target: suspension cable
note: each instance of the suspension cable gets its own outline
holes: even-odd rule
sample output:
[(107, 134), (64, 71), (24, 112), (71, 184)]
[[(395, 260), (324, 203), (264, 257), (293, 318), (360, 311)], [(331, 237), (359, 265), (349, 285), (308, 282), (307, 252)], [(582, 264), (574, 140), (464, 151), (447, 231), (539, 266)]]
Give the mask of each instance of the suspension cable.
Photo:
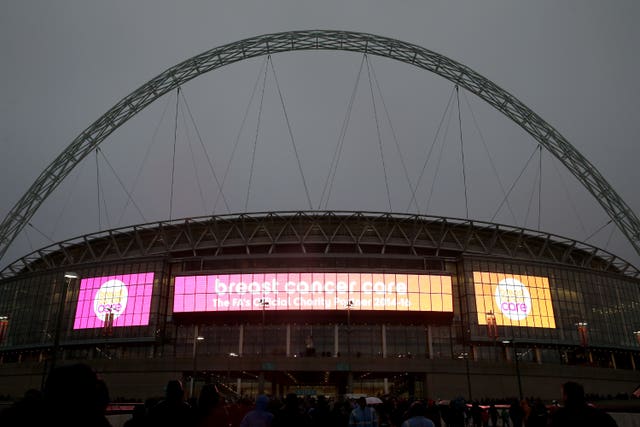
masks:
[(530, 162), (538, 149), (538, 146), (536, 146), (531, 154), (528, 159), (525, 165), (518, 176), (509, 189), (507, 193), (494, 214), (491, 218), (490, 222), (493, 222), (496, 216), (499, 212), (512, 191), (527, 168)]
[(604, 247), (605, 250), (608, 250), (608, 248), (614, 233), (618, 228), (616, 227), (611, 227), (611, 230), (608, 237)]
[(179, 102), (180, 94), (181, 87), (178, 85), (176, 93), (175, 115), (174, 124), (174, 131), (173, 152), (172, 161), (171, 178), (170, 195), (169, 218), (170, 222), (172, 219), (173, 198), (174, 192), (175, 165), (176, 149), (177, 141), (178, 119)]
[[(472, 120), (477, 131), (490, 164), (493, 172), (497, 180), (499, 185), (502, 192), (502, 196), (505, 197), (506, 191), (504, 185), (499, 175), (491, 154), (485, 139), (479, 125), (475, 114), (468, 97), (464, 90), (462, 93), (464, 99), (466, 103), (471, 116)], [(515, 224), (518, 222), (515, 214), (507, 198), (506, 203), (507, 208), (511, 215)]]
[(338, 166), (339, 161), (344, 144), (352, 110), (357, 92), (358, 87), (365, 60), (365, 56), (363, 55), (348, 105), (346, 114), (341, 127), (337, 143), (334, 151), (332, 157), (329, 170), (325, 182), (318, 207), (322, 209), (322, 202), (325, 201), (324, 208), (325, 210), (327, 208), (330, 196)]
[(538, 224), (537, 230), (540, 231), (541, 227), (541, 211), (542, 211), (541, 207), (542, 199), (541, 195), (542, 189), (542, 154), (543, 156), (542, 146), (539, 146), (539, 166), (538, 199)]
[[(527, 225), (533, 201), (534, 196), (536, 192), (536, 187), (540, 180), (540, 170), (536, 170), (536, 176), (534, 180), (532, 185), (528, 203), (527, 205), (527, 209), (523, 224), (523, 227), (527, 227)], [(539, 211), (538, 213), (538, 218), (539, 216)], [(538, 229), (539, 231), (539, 226)]]
[(111, 228), (111, 222), (107, 205), (106, 200), (106, 193), (103, 188), (101, 200), (105, 212), (105, 216), (106, 224), (107, 228)]
[[(250, 171), (245, 202), (244, 209), (245, 213), (247, 211), (250, 192), (253, 174), (255, 161), (255, 157), (260, 126), (265, 91), (266, 81), (268, 66), (265, 66), (263, 78), (263, 82), (260, 101), (255, 134)], [(269, 54), (268, 58), (271, 56)]]
[(278, 80), (271, 56), (269, 56), (268, 61), (271, 67), (279, 97), (280, 99), (290, 138), (299, 169), (305, 192), (308, 203), (309, 209), (313, 209), (313, 206), (301, 163), (296, 144), (294, 138), (284, 99)]
[[(231, 212), (225, 196), (224, 195), (221, 184), (214, 169), (213, 164), (207, 150), (202, 137), (184, 93), (182, 90), (181, 95), (182, 99), (195, 131), (201, 146), (206, 158), (213, 177), (215, 181), (218, 188), (219, 194), (222, 197), (224, 205), (229, 213)], [(204, 203), (204, 196), (202, 196), (203, 200)]]
[(467, 191), (466, 169), (465, 162), (463, 135), (461, 117), (461, 112), (459, 94), (459, 86), (455, 85), (457, 105), (458, 115), (459, 128), (460, 142), (461, 160), (462, 164), (462, 172), (464, 189), (465, 203), (466, 218), (469, 218), (468, 198)]
[(389, 211), (392, 211), (392, 207), (387, 173), (385, 161), (384, 156), (382, 136), (381, 135), (378, 117), (371, 76), (369, 62), (368, 57), (365, 53), (365, 59), (367, 67), (367, 73), (369, 82), (372, 104), (375, 121), (376, 125), (376, 129), (378, 138), (378, 143), (384, 177), (385, 181), (385, 185), (389, 208)]
[(27, 222), (28, 226), (32, 228), (42, 236), (52, 243), (55, 243), (54, 240), (39, 229), (36, 227), (30, 222)]
[[(166, 101), (159, 120), (155, 127), (154, 131), (152, 135), (151, 139), (147, 145), (146, 151), (142, 161), (138, 168), (137, 173), (132, 185), (127, 194), (133, 194), (140, 178), (145, 165), (148, 159), (151, 152), (151, 149), (155, 143), (158, 132), (163, 121), (166, 113), (171, 100), (169, 96)], [(131, 200), (128, 197), (116, 224), (117, 226), (121, 225), (122, 220)]]
[(555, 162), (551, 162), (562, 186), (566, 197), (572, 209), (574, 214), (577, 219), (580, 226), (584, 235), (586, 235), (588, 232), (584, 223), (580, 215), (580, 211), (577, 209), (576, 205), (573, 200), (566, 184)]
[[(106, 201), (106, 193), (103, 186), (101, 193), (101, 197), (100, 198), (102, 203), (102, 207), (104, 208), (106, 224), (107, 228), (111, 228), (111, 221), (110, 219)], [(102, 153), (102, 151), (99, 147), (95, 149), (101, 153)]]
[[(415, 186), (416, 192), (419, 187), (423, 177), (426, 170), (426, 167), (431, 157), (432, 151), (435, 146), (443, 124), (449, 110), (450, 104), (451, 104), (455, 89), (452, 89), (449, 98), (442, 116), (439, 123), (434, 137), (430, 147), (428, 151), (420, 173), (416, 182)], [(407, 206), (408, 211), (412, 203), (414, 203), (418, 206), (416, 195), (415, 192), (412, 197)]]
[(100, 230), (102, 229), (101, 222), (101, 214), (100, 191), (100, 186), (99, 167), (98, 150), (97, 147), (95, 151), (96, 173), (97, 196), (97, 202), (98, 224), (98, 229)]
[(28, 228), (26, 228), (22, 231), (24, 231), (22, 234), (26, 239), (29, 246), (31, 252), (34, 252), (35, 250), (34, 246), (28, 234)]
[(429, 210), (430, 202), (432, 198), (440, 167), (445, 145), (450, 127), (453, 114), (450, 109), (447, 120), (444, 132), (437, 159), (436, 166), (429, 193), (425, 208), (425, 214), (428, 214)]
[(57, 230), (61, 220), (67, 208), (70, 204), (71, 198), (74, 192), (78, 182), (79, 178), (82, 173), (87, 162), (81, 162), (79, 165), (79, 169), (76, 174), (70, 187), (69, 191), (66, 192), (66, 197), (59, 214), (56, 218), (52, 223), (51, 231), (51, 235), (54, 235), (55, 231)]
[(105, 162), (109, 167), (112, 172), (130, 201), (134, 206), (140, 215), (144, 222), (148, 222), (148, 221), (143, 214), (141, 210), (133, 198), (131, 193), (127, 190), (122, 180), (115, 170), (102, 150), (98, 150), (102, 156)]
[(413, 187), (404, 158), (402, 154), (397, 136), (391, 118), (389, 111), (386, 105), (386, 103), (373, 66), (373, 63), (370, 64), (371, 69), (371, 73), (379, 95), (390, 129), (401, 164), (405, 177), (408, 186), (412, 195), (412, 200), (414, 201), (416, 212), (419, 212), (419, 207), (415, 199), (415, 195), (416, 189)]
[[(203, 210), (201, 211), (205, 212), (207, 211), (206, 204), (203, 191), (198, 172), (198, 170), (194, 152), (191, 140), (190, 135), (188, 124), (185, 115), (184, 107), (181, 112), (181, 116), (183, 124), (185, 136), (190, 154), (199, 194), (200, 196)], [(186, 107), (187, 105), (183, 90), (182, 96), (183, 102)], [(194, 128), (196, 123), (192, 122), (194, 126)], [(197, 127), (196, 132), (197, 134)]]
[[(235, 139), (231, 154), (223, 175), (222, 181), (220, 185), (220, 190), (217, 195), (212, 210), (212, 215), (215, 213), (219, 199), (223, 194), (223, 190), (236, 152), (245, 123), (248, 117), (258, 85), (263, 72), (262, 67), (267, 67), (267, 60), (266, 57), (260, 67), (249, 98), (249, 102), (247, 103), (239, 129)], [(231, 212), (228, 206), (227, 204), (227, 212)]]
[(613, 219), (608, 220), (608, 221), (593, 232), (584, 240), (585, 244), (587, 242), (593, 237), (613, 222)]

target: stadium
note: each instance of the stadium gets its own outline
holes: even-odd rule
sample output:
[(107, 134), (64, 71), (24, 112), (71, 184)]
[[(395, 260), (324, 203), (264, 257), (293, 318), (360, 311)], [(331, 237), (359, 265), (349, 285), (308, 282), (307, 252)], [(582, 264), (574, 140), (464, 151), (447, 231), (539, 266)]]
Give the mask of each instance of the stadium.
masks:
[(2, 321), (2, 393), (19, 393), (26, 385), (39, 386), (55, 351), (59, 362), (89, 361), (108, 382), (115, 396), (153, 396), (169, 378), (182, 378), (186, 384), (214, 381), (234, 393), (254, 395), (261, 389), (278, 396), (286, 393), (335, 395), (346, 393), (493, 397), (526, 395), (554, 398), (563, 379), (577, 379), (604, 394), (633, 390), (638, 381), (636, 363), (640, 363), (636, 328), (640, 321), (637, 270), (608, 253), (573, 240), (495, 224), (443, 218), (355, 212), (281, 212), (212, 217), (140, 225), (83, 236), (46, 247), (6, 267), (0, 288)]
[[(598, 247), (556, 234), (497, 223), (414, 214), (354, 211), (308, 210), (228, 214), (165, 220), (98, 231), (55, 243), (19, 258), (0, 271), (0, 394), (17, 396), (30, 387), (39, 388), (53, 366), (78, 361), (89, 362), (107, 382), (112, 396), (139, 399), (158, 394), (169, 379), (182, 378), (191, 393), (204, 383), (213, 382), (230, 394), (367, 395), (403, 395), (449, 399), (460, 395), (469, 399), (534, 396), (549, 400), (558, 398), (560, 383), (574, 379), (603, 395), (634, 392), (640, 380), (640, 321), (639, 272), (632, 264)], [(592, 165), (559, 133), (517, 99), (466, 66), (418, 46), (373, 35), (338, 31), (299, 31), (260, 36), (213, 49), (172, 67), (126, 97), (79, 135), (41, 175), (0, 225), (0, 257), (59, 182), (112, 132), (158, 98), (203, 73), (248, 58), (298, 50), (344, 50), (394, 59), (438, 74), (474, 94), (516, 123), (567, 167), (600, 204), (638, 252), (640, 221)]]

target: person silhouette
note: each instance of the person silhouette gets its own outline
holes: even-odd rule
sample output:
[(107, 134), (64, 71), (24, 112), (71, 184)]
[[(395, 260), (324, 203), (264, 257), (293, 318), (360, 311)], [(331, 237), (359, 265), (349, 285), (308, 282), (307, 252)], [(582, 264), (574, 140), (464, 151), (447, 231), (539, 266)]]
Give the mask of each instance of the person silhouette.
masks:
[(408, 411), (409, 418), (402, 423), (401, 427), (435, 427), (434, 422), (430, 419), (426, 417), (426, 413), (427, 409), (422, 402), (417, 401), (412, 403)]
[(375, 410), (371, 407), (367, 405), (365, 397), (359, 397), (357, 401), (357, 405), (352, 411), (350, 415), (349, 422), (349, 427), (378, 427), (378, 423), (377, 414)]
[(22, 399), (18, 401), (11, 406), (3, 410), (0, 414), (0, 426), (7, 427), (16, 427), (21, 426), (34, 427), (43, 425), (46, 421), (44, 414), (44, 401), (42, 392), (34, 389), (28, 389), (25, 393)]
[(231, 427), (232, 423), (230, 415), (221, 400), (219, 392), (214, 384), (205, 384), (202, 388), (197, 403), (197, 407), (195, 410), (195, 426), (198, 427), (214, 426), (221, 427)]
[(193, 415), (191, 407), (184, 399), (184, 389), (180, 380), (169, 380), (165, 389), (165, 398), (152, 407), (149, 412), (149, 424), (155, 426), (161, 427), (180, 426), (187, 426), (193, 424)]
[(147, 420), (146, 407), (142, 404), (136, 404), (134, 406), (131, 418), (124, 422), (123, 427), (145, 427)]
[(274, 415), (266, 410), (270, 399), (265, 395), (258, 395), (255, 404), (255, 408), (247, 413), (242, 420), (239, 427), (268, 427), (272, 426)]
[(105, 414), (109, 399), (107, 385), (99, 379), (91, 367), (82, 363), (56, 367), (49, 375), (46, 381), (43, 393), (45, 412), (48, 424), (69, 427), (91, 426), (102, 427), (110, 426)]
[(559, 408), (553, 413), (551, 427), (571, 427), (575, 426), (586, 427), (617, 427), (617, 424), (613, 418), (604, 411), (591, 405), (586, 402), (584, 390), (583, 386), (575, 382), (572, 381), (562, 384), (562, 397), (564, 402), (564, 406)]

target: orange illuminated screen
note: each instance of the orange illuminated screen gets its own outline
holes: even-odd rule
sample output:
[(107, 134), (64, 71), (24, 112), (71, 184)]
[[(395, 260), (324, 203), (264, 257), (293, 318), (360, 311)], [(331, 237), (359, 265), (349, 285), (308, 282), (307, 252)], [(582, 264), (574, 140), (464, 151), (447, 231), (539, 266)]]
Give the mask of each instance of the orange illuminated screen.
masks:
[(549, 281), (547, 277), (508, 274), (491, 272), (474, 272), (474, 280), (478, 319), (479, 324), (486, 325), (492, 314), (495, 318), (495, 324), (499, 326), (516, 326), (550, 328), (556, 328), (550, 292)]
[(348, 307), (353, 310), (424, 312), (452, 312), (452, 292), (451, 277), (442, 275), (424, 275), (377, 273), (329, 273), (309, 272), (307, 273), (268, 273), (185, 276), (176, 277), (173, 309), (175, 313), (190, 312), (260, 311), (267, 307), (272, 310), (344, 310)]

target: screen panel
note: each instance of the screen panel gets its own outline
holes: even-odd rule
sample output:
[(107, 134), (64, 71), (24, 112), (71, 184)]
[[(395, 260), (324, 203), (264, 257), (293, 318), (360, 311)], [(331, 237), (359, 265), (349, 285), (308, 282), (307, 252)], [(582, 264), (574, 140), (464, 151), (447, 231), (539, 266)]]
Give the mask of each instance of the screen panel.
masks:
[(547, 328), (556, 328), (548, 278), (546, 277), (488, 272), (473, 272), (477, 308), (478, 324), (487, 325), (494, 317), (496, 326), (517, 326)]
[[(81, 281), (73, 329), (101, 328), (106, 326), (113, 327), (136, 326), (148, 325), (152, 294), (154, 273), (145, 273), (84, 278)], [(193, 288), (195, 292), (195, 282)]]
[[(349, 305), (351, 310), (369, 311), (442, 312), (452, 312), (451, 276), (442, 275), (421, 275), (386, 273), (312, 272), (295, 272), (290, 273), (268, 273), (230, 274), (191, 276), (179, 276), (175, 278), (174, 313), (244, 311), (261, 311), (266, 304), (271, 310), (343, 310)], [(198, 288), (197, 283), (206, 283)]]

